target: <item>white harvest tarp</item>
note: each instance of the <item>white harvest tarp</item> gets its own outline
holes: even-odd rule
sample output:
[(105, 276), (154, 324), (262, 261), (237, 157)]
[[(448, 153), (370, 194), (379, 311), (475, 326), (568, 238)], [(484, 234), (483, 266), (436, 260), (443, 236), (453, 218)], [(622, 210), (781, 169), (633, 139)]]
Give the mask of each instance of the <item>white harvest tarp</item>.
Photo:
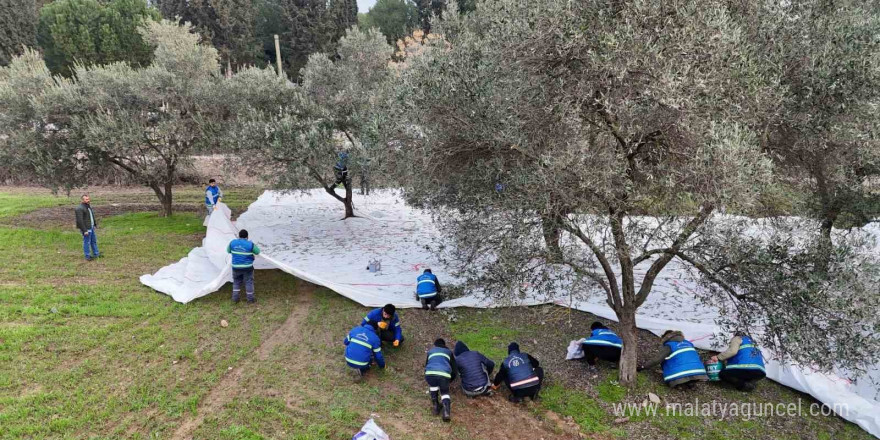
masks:
[[(186, 303), (216, 291), (231, 280), (230, 258), (225, 249), (240, 229), (246, 229), (262, 251), (255, 264), (258, 269), (279, 269), (315, 284), (324, 286), (365, 306), (377, 307), (391, 302), (400, 307), (416, 307), (420, 304), (414, 299), (415, 279), (428, 265), (444, 284), (454, 284), (457, 280), (433, 256), (440, 236), (428, 214), (408, 206), (393, 192), (377, 192), (369, 196), (354, 196), (355, 208), (359, 217), (342, 221), (342, 205), (320, 189), (303, 194), (287, 194), (268, 190), (233, 223), (228, 208), (222, 204), (208, 220), (206, 236), (201, 247), (192, 250), (187, 257), (140, 279), (143, 284), (171, 296), (178, 302)], [(639, 310), (637, 326), (659, 335), (668, 329), (679, 329), (700, 349), (714, 349), (715, 338), (721, 331), (715, 324), (718, 311), (699, 303), (687, 292), (697, 287), (680, 266), (671, 263), (658, 279), (649, 299)], [(832, 408), (841, 416), (880, 438), (880, 390), (874, 381), (880, 380), (880, 367), (856, 384), (835, 375), (822, 374), (799, 366), (784, 366), (770, 359), (767, 366), (768, 378), (809, 394)], [(605, 304), (604, 294), (597, 293), (586, 300), (573, 300), (569, 298), (535, 298), (521, 304), (530, 305), (551, 302), (615, 320), (614, 312)], [(493, 307), (491, 303), (473, 296), (443, 302), (442, 307)], [(370, 260), (379, 260), (383, 270), (374, 273), (366, 270)]]

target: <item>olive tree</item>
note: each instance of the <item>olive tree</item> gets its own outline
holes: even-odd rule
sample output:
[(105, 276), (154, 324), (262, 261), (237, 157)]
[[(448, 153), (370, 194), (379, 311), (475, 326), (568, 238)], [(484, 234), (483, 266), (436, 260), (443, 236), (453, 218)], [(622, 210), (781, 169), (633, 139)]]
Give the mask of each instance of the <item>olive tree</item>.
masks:
[(764, 67), (779, 73), (782, 98), (757, 128), (762, 136), (763, 147), (779, 165), (780, 177), (797, 191), (805, 193), (804, 202), (807, 214), (817, 220), (822, 239), (829, 247), (834, 227), (863, 226), (880, 212), (880, 190), (876, 183), (880, 176), (880, 121), (876, 116), (880, 100), (880, 1), (841, 1), (807, 0), (773, 7), (745, 2), (736, 6), (749, 39), (777, 42), (766, 47)]
[(203, 106), (217, 92), (219, 75), (216, 49), (199, 43), (199, 36), (192, 33), (189, 27), (163, 21), (148, 23), (142, 30), (144, 38), (155, 48), (152, 65), (138, 69), (122, 62), (99, 66), (77, 66), (71, 79), (47, 76), (44, 63), (27, 54), (0, 75), (3, 83), (0, 89), (7, 91), (23, 82), (34, 86), (20, 91), (15, 102), (22, 108), (12, 114), (15, 120), (3, 125), (3, 130), (11, 132), (9, 148), (25, 153), (33, 169), (43, 176), (47, 185), (71, 187), (86, 184), (90, 175), (106, 167), (116, 167), (154, 191), (166, 216), (172, 215), (173, 188), (180, 170), (187, 166), (192, 153), (208, 139), (202, 137), (204, 123), (215, 117), (213, 108)]
[[(377, 30), (361, 31), (353, 27), (341, 40), (335, 57), (322, 53), (311, 55), (303, 71), (303, 85), (298, 86), (281, 81), (262, 80), (265, 90), (254, 88), (252, 97), (242, 100), (236, 111), (239, 116), (230, 138), (234, 149), (247, 158), (251, 166), (271, 170), (273, 180), (283, 189), (307, 190), (318, 185), (329, 195), (343, 204), (346, 218), (355, 216), (352, 198), (352, 176), (360, 176), (363, 182), (368, 176), (372, 152), (377, 149), (382, 115), (375, 110), (382, 98), (382, 92), (391, 75), (388, 65), (393, 50)], [(343, 180), (344, 195), (337, 194), (334, 167), (340, 153), (346, 153), (349, 177)], [(253, 104), (254, 97), (268, 95), (272, 97), (286, 96), (279, 102), (270, 99), (260, 104)], [(262, 81), (253, 76), (248, 82)]]
[[(651, 294), (658, 277), (671, 263), (692, 269), (697, 279), (715, 286), (714, 304), (735, 303), (756, 292), (727, 281), (738, 272), (714, 259), (734, 229), (744, 235), (750, 222), (721, 222), (723, 211), (747, 214), (758, 209), (761, 192), (773, 179), (773, 163), (762, 151), (758, 128), (782, 97), (781, 78), (763, 67), (765, 42), (750, 39), (727, 1), (622, 2), (542, 0), (538, 1), (490, 0), (478, 4), (477, 11), (464, 17), (454, 14), (433, 24), (449, 44), (437, 42), (423, 55), (408, 63), (400, 82), (396, 117), (407, 118), (394, 134), (401, 140), (399, 178), (406, 183), (407, 201), (431, 209), (444, 232), (455, 242), (450, 254), (472, 287), (500, 299), (539, 294), (555, 296), (560, 288), (579, 293), (600, 290), (617, 316), (624, 346), (620, 364), (621, 383), (634, 384), (637, 363), (636, 313)], [(809, 325), (816, 320), (790, 303), (785, 312), (798, 316), (783, 325)], [(866, 354), (872, 345), (861, 345), (857, 351)]]

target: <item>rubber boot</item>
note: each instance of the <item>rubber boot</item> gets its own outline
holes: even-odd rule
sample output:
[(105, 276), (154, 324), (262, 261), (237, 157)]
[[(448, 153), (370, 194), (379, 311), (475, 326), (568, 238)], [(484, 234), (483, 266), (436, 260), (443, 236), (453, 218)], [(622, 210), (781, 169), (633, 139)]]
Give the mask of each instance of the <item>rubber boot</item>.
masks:
[(435, 391), (431, 391), (433, 392), (430, 392), (432, 404), (432, 411), (434, 415), (439, 415), (441, 411), (441, 405), (439, 401), (439, 392)]
[(451, 419), (451, 399), (444, 399), (442, 402), (442, 418), (444, 422), (449, 422)]

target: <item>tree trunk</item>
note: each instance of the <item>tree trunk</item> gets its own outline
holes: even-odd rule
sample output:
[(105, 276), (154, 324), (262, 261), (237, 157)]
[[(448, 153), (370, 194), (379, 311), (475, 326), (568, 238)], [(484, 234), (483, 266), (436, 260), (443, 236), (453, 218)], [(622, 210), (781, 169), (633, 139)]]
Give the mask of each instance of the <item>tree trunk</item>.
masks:
[(165, 189), (164, 191), (157, 182), (151, 182), (147, 185), (153, 190), (157, 197), (162, 208), (161, 216), (166, 217), (170, 217), (172, 214), (172, 186), (169, 182), (164, 185)]
[(550, 216), (542, 216), (542, 223), (543, 235), (547, 249), (549, 262), (553, 263), (562, 261), (562, 251), (560, 245), (561, 229), (560, 231), (559, 222), (561, 221), (560, 216), (555, 214)]
[(173, 199), (172, 188), (173, 186), (170, 182), (165, 184), (164, 199), (162, 200), (163, 212), (163, 217), (171, 217), (173, 213)]
[(347, 179), (344, 183), (345, 191), (345, 196), (343, 200), (343, 203), (345, 207), (345, 215), (344, 219), (350, 218), (355, 216), (353, 211), (352, 194), (352, 187), (351, 180)]
[(635, 320), (635, 308), (628, 305), (624, 305), (622, 310), (616, 312), (619, 322), (619, 330), (623, 345), (619, 366), (619, 381), (621, 385), (628, 386), (632, 386), (636, 384), (637, 369), (638, 361), (638, 332)]

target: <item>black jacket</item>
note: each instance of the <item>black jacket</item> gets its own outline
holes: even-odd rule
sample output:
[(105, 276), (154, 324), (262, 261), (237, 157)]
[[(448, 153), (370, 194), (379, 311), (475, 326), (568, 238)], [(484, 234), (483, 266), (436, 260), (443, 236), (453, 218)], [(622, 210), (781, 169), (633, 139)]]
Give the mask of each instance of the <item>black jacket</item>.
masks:
[(455, 346), (454, 352), (457, 363), (457, 367), (461, 377), (461, 384), (464, 389), (469, 390), (475, 390), (487, 385), (495, 366), (494, 362), (477, 351), (471, 351), (462, 341), (458, 341)]
[(96, 227), (98, 223), (97, 218), (94, 213), (90, 206), (82, 202), (75, 210), (76, 218), (76, 226), (83, 234), (88, 231), (92, 228), (91, 223), (93, 217)]

